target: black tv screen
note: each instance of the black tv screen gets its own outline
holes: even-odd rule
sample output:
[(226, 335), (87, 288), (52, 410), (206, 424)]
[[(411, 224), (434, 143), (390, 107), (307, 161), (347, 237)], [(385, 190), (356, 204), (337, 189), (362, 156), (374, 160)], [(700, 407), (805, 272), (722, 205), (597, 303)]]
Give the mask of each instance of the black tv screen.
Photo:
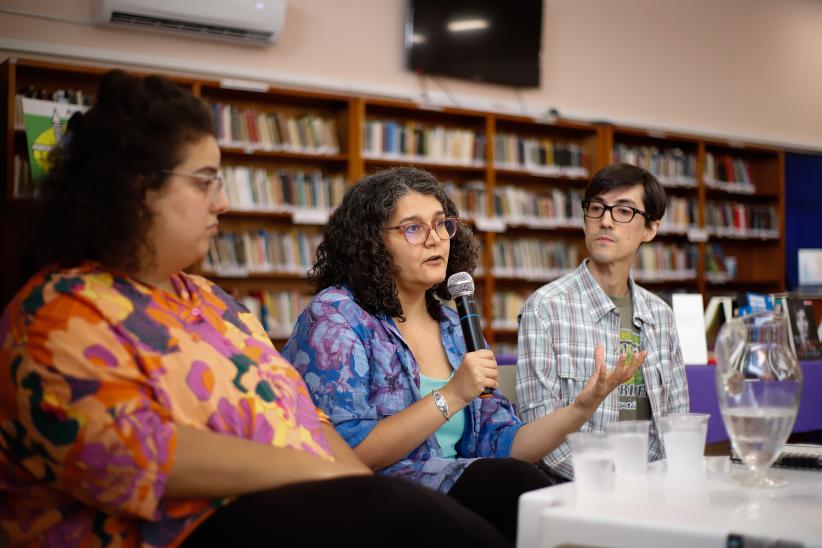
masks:
[(542, 0), (408, 0), (409, 4), (405, 28), (405, 44), (409, 68), (422, 74), (440, 75), (519, 87), (538, 87), (540, 82), (540, 65), (539, 61), (542, 21)]

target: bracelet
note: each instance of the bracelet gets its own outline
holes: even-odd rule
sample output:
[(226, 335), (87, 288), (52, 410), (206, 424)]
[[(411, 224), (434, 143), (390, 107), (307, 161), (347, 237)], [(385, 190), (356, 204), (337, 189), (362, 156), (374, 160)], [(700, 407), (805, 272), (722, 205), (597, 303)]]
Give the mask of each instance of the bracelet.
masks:
[(447, 422), (450, 418), (448, 404), (446, 398), (436, 389), (431, 392), (434, 402), (438, 409), (443, 415)]

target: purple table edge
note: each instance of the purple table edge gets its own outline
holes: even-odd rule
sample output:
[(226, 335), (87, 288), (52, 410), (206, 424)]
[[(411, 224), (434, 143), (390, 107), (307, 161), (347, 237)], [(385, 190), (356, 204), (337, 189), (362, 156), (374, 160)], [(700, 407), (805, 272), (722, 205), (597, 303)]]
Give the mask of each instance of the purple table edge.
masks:
[[(686, 373), (689, 390), (691, 412), (710, 414), (706, 443), (710, 444), (727, 441), (729, 438), (720, 414), (715, 382), (715, 365), (686, 365)], [(792, 432), (798, 433), (822, 430), (822, 360), (800, 361), (804, 376), (803, 386), (798, 413)], [(511, 366), (516, 364), (516, 357), (512, 355), (498, 355), (497, 360), (499, 365)]]

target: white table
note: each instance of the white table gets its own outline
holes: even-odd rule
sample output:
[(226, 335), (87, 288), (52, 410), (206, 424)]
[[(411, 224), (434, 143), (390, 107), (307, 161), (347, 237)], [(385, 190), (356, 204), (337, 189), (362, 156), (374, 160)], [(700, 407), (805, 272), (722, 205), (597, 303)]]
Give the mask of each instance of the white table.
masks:
[(578, 496), (573, 482), (529, 492), (520, 497), (517, 548), (545, 548), (564, 545), (662, 548), (726, 547), (729, 534), (801, 543), (803, 548), (822, 547), (822, 472), (771, 469), (770, 474), (791, 481), (788, 487), (767, 490), (742, 488), (732, 483), (728, 475), (740, 473), (741, 465), (732, 465), (727, 457), (706, 457), (706, 474), (685, 479), (667, 475), (664, 462), (655, 463), (644, 480), (630, 484), (620, 481), (612, 493), (595, 496)]

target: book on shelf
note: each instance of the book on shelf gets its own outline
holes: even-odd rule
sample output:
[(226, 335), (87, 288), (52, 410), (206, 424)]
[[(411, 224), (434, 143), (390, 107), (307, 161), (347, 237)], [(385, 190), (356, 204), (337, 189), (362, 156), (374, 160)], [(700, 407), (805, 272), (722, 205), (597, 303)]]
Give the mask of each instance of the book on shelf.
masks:
[(240, 301), (255, 315), (271, 338), (284, 339), (289, 337), (299, 315), (308, 304), (312, 297), (297, 291), (272, 291), (258, 290), (249, 292), (239, 297)]
[(518, 328), (518, 320), (523, 306), (528, 295), (510, 291), (496, 291), (493, 296), (493, 311), (492, 328), (502, 330), (511, 330), (516, 331)]
[(487, 216), (487, 196), (485, 182), (481, 180), (470, 180), (460, 185), (450, 181), (443, 181), (446, 192), (454, 203), (462, 219), (469, 220)]
[(721, 328), (726, 322), (734, 317), (734, 311), (736, 307), (736, 297), (727, 295), (723, 296), (712, 296), (706, 306), (704, 314), (706, 342), (708, 348), (714, 348), (717, 336)]
[[(817, 318), (817, 314), (814, 308), (815, 300), (822, 301), (822, 299), (809, 299), (798, 297), (786, 297), (787, 304), (791, 339), (797, 359), (822, 359), (822, 344), (819, 336)], [(817, 308), (821, 305), (817, 303)]]
[(706, 246), (705, 257), (705, 276), (706, 280), (712, 283), (719, 284), (728, 282), (736, 278), (737, 262), (736, 257), (726, 255), (723, 248), (720, 244), (713, 243)]
[(342, 174), (325, 174), (319, 170), (308, 171), (261, 168), (227, 165), (221, 168), (221, 175), (225, 184), (225, 190), (231, 209), (238, 211), (289, 212), (305, 209), (314, 209), (328, 212), (337, 206), (341, 200), (346, 188), (345, 180)]
[(516, 225), (534, 228), (553, 228), (560, 227), (583, 228), (583, 212), (580, 206), (582, 199), (582, 193), (578, 190), (568, 190), (554, 189), (542, 192), (535, 192), (511, 185), (500, 185), (494, 192), (494, 214), (501, 219), (508, 225)]
[(665, 213), (662, 218), (658, 231), (661, 234), (673, 233), (678, 234), (686, 234), (689, 229), (697, 225), (696, 218), (696, 200), (692, 198), (682, 198), (669, 196), (667, 202)]
[(212, 274), (228, 277), (245, 277), (257, 274), (275, 273), (305, 276), (316, 260), (316, 250), (322, 239), (322, 235), (314, 231), (309, 232), (302, 229), (291, 228), (283, 230), (260, 230), (235, 233), (229, 232), (222, 232), (210, 240), (209, 249), (202, 263), (202, 268), (206, 275)]
[(700, 293), (674, 293), (672, 297), (672, 306), (676, 328), (684, 362), (688, 365), (705, 365), (708, 361), (708, 357), (705, 320), (705, 316), (703, 312), (703, 299)]
[(677, 147), (666, 149), (660, 149), (654, 146), (634, 146), (621, 143), (615, 143), (613, 151), (614, 161), (627, 163), (641, 167), (654, 174), (662, 185), (666, 187), (696, 188), (696, 155), (691, 152), (686, 153), (683, 149)]
[(717, 189), (729, 192), (744, 194), (753, 194), (757, 191), (751, 173), (750, 162), (728, 154), (715, 154), (708, 151), (705, 156), (704, 175), (705, 184), (708, 188)]
[(706, 228), (717, 236), (745, 238), (779, 239), (779, 219), (776, 206), (768, 205), (744, 204), (736, 202), (707, 202), (706, 207)]
[(578, 143), (571, 141), (554, 140), (547, 138), (526, 137), (510, 133), (499, 132), (495, 135), (494, 150), (495, 166), (502, 169), (523, 170), (546, 176), (552, 176), (578, 178), (588, 178), (590, 158), (585, 148)]
[(211, 104), (215, 119), (218, 142), (223, 146), (242, 148), (250, 152), (258, 150), (265, 151), (279, 151), (327, 155), (340, 153), (340, 148), (336, 120), (332, 117), (323, 117), (309, 112), (298, 115), (285, 112), (272, 112), (244, 109), (234, 105), (219, 102)]
[(500, 277), (510, 277), (526, 279), (536, 281), (551, 281), (573, 271), (579, 264), (578, 249), (574, 246), (565, 242), (547, 242), (543, 239), (533, 238), (514, 238), (500, 237), (495, 242), (493, 248), (493, 275)]
[(21, 101), (27, 145), (28, 163), (30, 174), (28, 181), (21, 180), (19, 190), (25, 189), (31, 193), (15, 196), (18, 197), (35, 195), (38, 181), (48, 172), (51, 166), (50, 155), (53, 148), (59, 144), (63, 137), (69, 119), (75, 112), (84, 112), (89, 108), (84, 105), (66, 102), (48, 101), (23, 97)]
[(416, 121), (406, 122), (370, 118), (365, 121), (363, 132), (363, 152), (366, 159), (376, 159), (399, 160), (462, 165), (479, 167), (485, 165), (485, 137), (483, 132), (467, 128), (451, 127), (439, 124), (425, 126)]
[(696, 279), (697, 247), (692, 245), (655, 243), (644, 243), (639, 250), (632, 271), (632, 275), (637, 282), (644, 282), (689, 281)]

